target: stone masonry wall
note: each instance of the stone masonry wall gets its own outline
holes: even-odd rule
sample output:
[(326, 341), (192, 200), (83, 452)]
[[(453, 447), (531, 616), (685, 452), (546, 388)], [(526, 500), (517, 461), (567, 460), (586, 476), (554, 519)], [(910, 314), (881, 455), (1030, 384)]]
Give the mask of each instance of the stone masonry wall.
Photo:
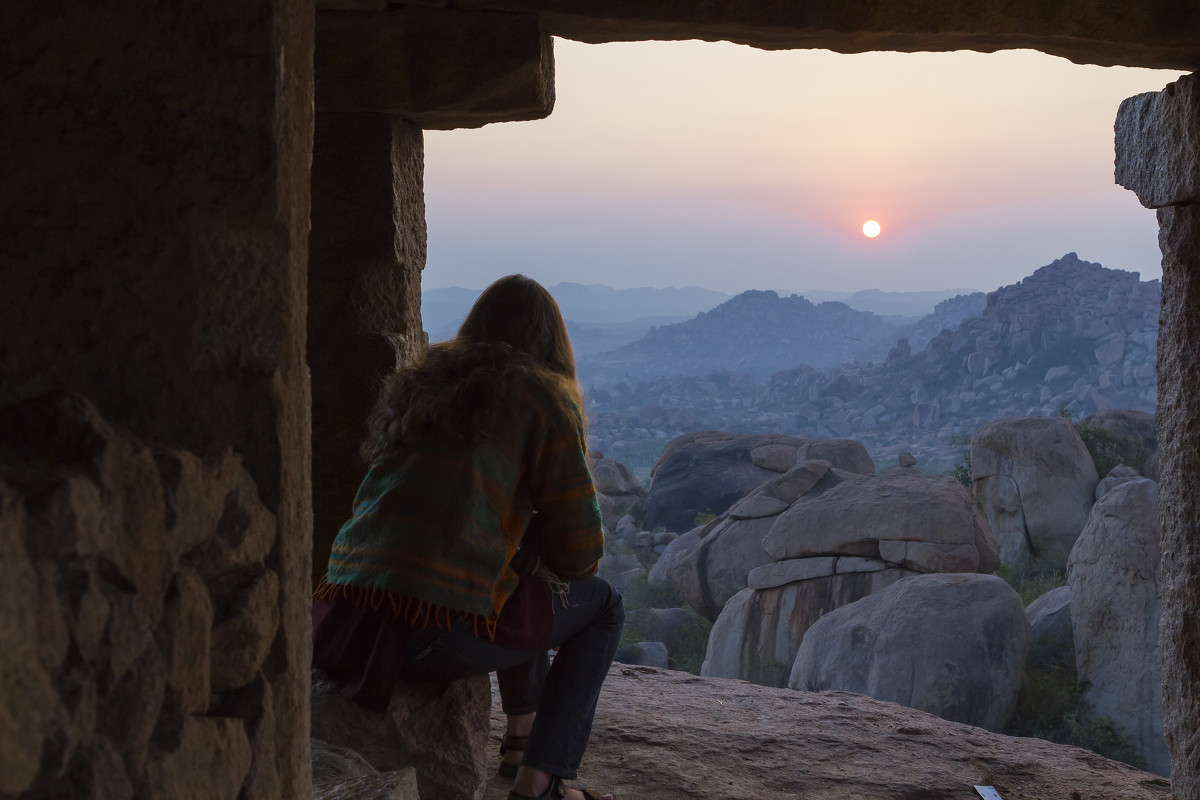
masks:
[(268, 564), (279, 534), (278, 520), (260, 501), (255, 484), (238, 457), (226, 448), (202, 458), (175, 447), (150, 447), (104, 421), (92, 405), (75, 394), (28, 400), (0, 411), (0, 593), (5, 614), (0, 619), (0, 795), (21, 793), (26, 798), (265, 798), (280, 797), (286, 778), (276, 757), (275, 686), (285, 654), (279, 649), (281, 575)]
[[(0, 450), (22, 449), (17, 464), (34, 463), (50, 482), (9, 477), (3, 491), (4, 625), (0, 639), (6, 674), (0, 724), (0, 794), (29, 790), (49, 797), (235, 797), (247, 783), (275, 787), (258, 796), (302, 798), (310, 792), (307, 727), (310, 642), (309, 408), (304, 329), (312, 114), (313, 5), (305, 0), (116, 0), (107, 4), (19, 2), (0, 4), (0, 29), (9, 34), (0, 53), (0, 190), (0, 407), (45, 403), (46, 393), (69, 389), (134, 438), (107, 432), (100, 422), (62, 423), (79, 434), (60, 439), (0, 426)], [(246, 516), (253, 557), (194, 562), (183, 556), (215, 533), (229, 496), (231, 520)], [(204, 631), (222, 657), (203, 674)], [(212, 766), (192, 783), (186, 770)]]

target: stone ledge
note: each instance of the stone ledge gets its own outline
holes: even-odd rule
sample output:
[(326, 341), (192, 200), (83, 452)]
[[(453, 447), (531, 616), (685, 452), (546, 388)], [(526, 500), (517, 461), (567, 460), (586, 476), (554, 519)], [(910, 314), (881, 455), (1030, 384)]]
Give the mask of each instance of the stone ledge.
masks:
[(1115, 178), (1117, 183), (1135, 193), (1142, 204), (1150, 209), (1200, 202), (1200, 73), (1193, 73), (1167, 85), (1163, 91), (1144, 93), (1125, 99), (1119, 109), (1115, 125)]
[(321, 112), (378, 112), (405, 118), (426, 129), (472, 128), (495, 122), (539, 119), (548, 116), (554, 105), (553, 43), (535, 14), (465, 11), (414, 6), (377, 11), (322, 11), (317, 14), (316, 50), (314, 58), (316, 111)]

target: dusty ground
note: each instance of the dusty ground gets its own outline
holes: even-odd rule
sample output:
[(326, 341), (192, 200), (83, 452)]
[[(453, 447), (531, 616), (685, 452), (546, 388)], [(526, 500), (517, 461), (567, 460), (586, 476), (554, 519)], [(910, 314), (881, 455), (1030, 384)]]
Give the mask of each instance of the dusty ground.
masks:
[[(641, 667), (614, 665), (601, 695), (592, 739), (576, 784), (611, 793), (622, 800), (980, 800), (972, 785), (994, 785), (1004, 800), (1170, 800), (1168, 781), (1077, 748), (996, 734), (858, 695), (837, 692), (807, 693)], [(493, 776), (484, 800), (505, 800), (509, 783)], [(496, 753), (504, 725), (497, 700), (492, 718), (492, 754)]]

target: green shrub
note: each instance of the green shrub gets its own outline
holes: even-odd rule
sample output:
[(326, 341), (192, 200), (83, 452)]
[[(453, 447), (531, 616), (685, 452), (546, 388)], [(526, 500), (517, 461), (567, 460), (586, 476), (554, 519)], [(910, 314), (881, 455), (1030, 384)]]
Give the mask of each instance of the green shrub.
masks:
[(1088, 450), (1095, 465), (1098, 474), (1102, 479), (1116, 466), (1122, 464), (1140, 470), (1150, 456), (1150, 452), (1140, 436), (1124, 428), (1107, 426), (1085, 420), (1075, 424), (1076, 429)]
[(1088, 684), (1076, 680), (1074, 665), (1049, 664), (1042, 666), (1031, 666), (1027, 669), (1025, 682), (1019, 695), (1015, 712), (1007, 731), (1009, 735), (1031, 737), (1085, 748), (1111, 759), (1124, 762), (1140, 769), (1146, 769), (1146, 760), (1137, 753), (1129, 736), (1123, 733), (1111, 718), (1099, 716), (1082, 697)]
[(941, 473), (956, 479), (969, 490), (973, 490), (973, 480), (969, 448), (971, 440), (970, 435), (956, 435), (951, 438), (949, 443), (953, 446), (958, 446), (964, 448), (958, 461), (951, 467)]
[(663, 642), (668, 652), (668, 665), (670, 669), (688, 672), (698, 675), (706, 653), (708, 639), (712, 624), (693, 610), (686, 607), (672, 586), (652, 584), (647, 580), (647, 571), (643, 570), (625, 584), (622, 593), (626, 616), (619, 647), (624, 648), (645, 640), (645, 636), (636, 623), (637, 611), (654, 608), (686, 608), (690, 623), (673, 640)]
[(693, 521), (693, 526), (698, 527), (705, 525), (709, 522), (716, 518), (717, 515), (710, 510), (712, 509), (707, 509), (696, 514)]
[(1024, 564), (1016, 565), (1002, 564), (995, 574), (1005, 580), (1020, 596), (1023, 604), (1027, 606), (1039, 597), (1053, 589), (1066, 585), (1067, 581), (1065, 568), (1047, 560), (1032, 560)]

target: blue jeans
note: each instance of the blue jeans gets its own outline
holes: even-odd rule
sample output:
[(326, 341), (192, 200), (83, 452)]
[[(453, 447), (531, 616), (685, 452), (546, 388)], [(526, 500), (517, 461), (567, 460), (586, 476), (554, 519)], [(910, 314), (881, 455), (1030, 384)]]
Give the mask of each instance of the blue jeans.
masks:
[(551, 663), (546, 650), (516, 650), (474, 636), (472, 626), (460, 619), (447, 630), (427, 629), (413, 630), (405, 645), (402, 675), (404, 681), (441, 681), (496, 671), (504, 713), (514, 715), (537, 712), (521, 764), (567, 779), (574, 779), (589, 739), (599, 692), (617, 648), (624, 618), (621, 596), (605, 579), (596, 576), (570, 581), (566, 601), (555, 596), (554, 623), (550, 646), (560, 648)]

